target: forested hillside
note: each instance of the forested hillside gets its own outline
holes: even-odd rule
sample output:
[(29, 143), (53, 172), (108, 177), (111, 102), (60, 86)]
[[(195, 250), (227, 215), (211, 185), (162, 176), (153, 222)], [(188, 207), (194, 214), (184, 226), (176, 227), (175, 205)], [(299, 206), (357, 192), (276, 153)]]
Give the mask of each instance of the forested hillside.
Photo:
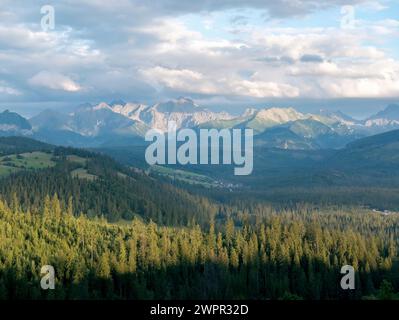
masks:
[[(360, 219), (357, 213), (339, 212), (310, 212), (306, 210), (293, 212), (268, 213), (257, 217), (255, 225), (244, 216), (238, 225), (231, 220), (216, 230), (212, 223), (208, 231), (202, 231), (198, 225), (190, 228), (161, 227), (153, 223), (144, 223), (137, 219), (126, 225), (109, 224), (104, 220), (90, 220), (83, 216), (73, 217), (71, 210), (62, 210), (58, 199), (45, 200), (45, 205), (40, 212), (23, 212), (18, 208), (11, 208), (0, 201), (0, 297), (10, 299), (100, 299), (234, 299), (238, 298), (263, 299), (349, 299), (370, 298), (390, 299), (395, 298), (394, 290), (399, 288), (397, 262), (398, 216), (387, 217), (375, 214), (366, 214)], [(56, 290), (40, 291), (40, 267), (48, 264), (54, 266), (56, 274)], [(356, 290), (348, 292), (340, 289), (341, 267), (347, 264), (354, 266), (356, 273)]]
[[(143, 171), (130, 168), (120, 165), (110, 158), (100, 154), (78, 149), (52, 146), (40, 143), (36, 144), (22, 138), (3, 138), (3, 149), (0, 140), (0, 148), (7, 156), (0, 158), (0, 168), (7, 168), (13, 171), (8, 172), (4, 169), (5, 174), (0, 179), (0, 197), (11, 204), (18, 202), (24, 210), (36, 210), (43, 207), (43, 200), (46, 196), (57, 194), (63, 207), (67, 207), (69, 202), (73, 199), (72, 211), (76, 216), (83, 212), (90, 217), (104, 217), (111, 221), (130, 220), (136, 215), (148, 220), (151, 219), (161, 224), (178, 225), (186, 225), (193, 221), (207, 225), (217, 212), (217, 207), (210, 201), (203, 197), (193, 195), (183, 190), (150, 178)], [(47, 159), (49, 165), (33, 166), (38, 161), (38, 165)], [(31, 153), (42, 149), (44, 153)], [(10, 154), (16, 150), (23, 153)]]
[(0, 137), (0, 155), (5, 155), (19, 153), (38, 151), (50, 151), (54, 149), (54, 146), (41, 142), (32, 139), (21, 137)]

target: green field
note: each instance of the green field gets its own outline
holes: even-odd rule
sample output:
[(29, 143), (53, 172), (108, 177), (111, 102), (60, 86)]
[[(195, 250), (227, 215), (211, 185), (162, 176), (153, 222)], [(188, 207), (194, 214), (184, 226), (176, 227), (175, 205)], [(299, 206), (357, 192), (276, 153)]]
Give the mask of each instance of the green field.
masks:
[[(6, 176), (13, 173), (25, 170), (43, 169), (55, 166), (56, 160), (54, 161), (53, 155), (54, 154), (36, 151), (32, 152), (18, 154), (14, 154), (0, 157), (0, 176)], [(88, 173), (86, 169), (82, 168), (87, 164), (87, 159), (76, 155), (69, 155), (66, 157), (67, 161), (83, 166), (72, 171), (71, 174), (73, 177), (77, 177), (81, 179), (86, 179), (92, 181), (98, 177)]]
[(185, 183), (201, 185), (209, 188), (218, 186), (216, 181), (206, 176), (191, 172), (187, 171), (155, 165), (150, 168), (150, 172), (160, 175), (165, 176), (173, 180), (177, 180)]
[(53, 155), (48, 153), (40, 152), (29, 152), (31, 153), (26, 153), (10, 155), (0, 157), (0, 176), (8, 175), (8, 174), (22, 170), (28, 170), (41, 169), (51, 167), (55, 165), (55, 163), (52, 159)]
[(15, 172), (19, 171), (20, 169), (12, 167), (11, 167), (0, 165), (0, 176), (3, 176), (8, 175)]
[(80, 168), (73, 170), (71, 173), (72, 176), (81, 179), (86, 179), (92, 181), (98, 178), (96, 175), (93, 175), (89, 173), (88, 172), (86, 169), (82, 168)]

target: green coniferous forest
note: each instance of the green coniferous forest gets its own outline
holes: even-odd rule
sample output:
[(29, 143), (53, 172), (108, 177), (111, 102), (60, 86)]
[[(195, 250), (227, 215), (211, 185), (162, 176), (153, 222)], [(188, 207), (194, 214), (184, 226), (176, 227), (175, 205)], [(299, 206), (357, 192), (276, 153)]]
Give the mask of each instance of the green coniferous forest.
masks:
[[(217, 201), (203, 193), (196, 193), (150, 175), (143, 171), (120, 165), (107, 156), (82, 150), (30, 143), (23, 139), (9, 138), (0, 140), (2, 176), (0, 182), (0, 299), (291, 299), (396, 299), (399, 288), (398, 252), (399, 218), (397, 214), (384, 214), (356, 205), (340, 205), (301, 203), (282, 203), (278, 206), (265, 200), (239, 197), (224, 201)], [(343, 290), (339, 284), (343, 276), (340, 272), (343, 265), (352, 265), (356, 270), (355, 290)], [(45, 264), (55, 268), (56, 281), (55, 290), (41, 290), (41, 268)]]
[[(339, 211), (316, 212), (305, 208), (278, 213), (267, 210), (253, 222), (245, 215), (239, 220), (228, 219), (226, 223), (217, 227), (212, 222), (208, 230), (204, 230), (198, 225), (187, 227), (174, 227), (160, 226), (152, 222), (145, 223), (137, 217), (127, 224), (112, 224), (100, 218), (90, 219), (83, 215), (76, 217), (72, 214), (71, 205), (63, 207), (56, 196), (44, 198), (44, 208), (39, 212), (23, 212), (17, 203), (10, 206), (0, 201), (0, 298), (5, 299), (218, 299), (350, 299), (395, 297), (394, 288), (398, 288), (397, 258), (398, 218), (379, 216), (369, 213), (359, 217), (358, 213)], [(355, 266), (357, 289), (348, 293), (340, 288), (340, 267), (347, 264)], [(43, 291), (39, 288), (41, 265), (53, 265), (56, 271), (56, 290)]]

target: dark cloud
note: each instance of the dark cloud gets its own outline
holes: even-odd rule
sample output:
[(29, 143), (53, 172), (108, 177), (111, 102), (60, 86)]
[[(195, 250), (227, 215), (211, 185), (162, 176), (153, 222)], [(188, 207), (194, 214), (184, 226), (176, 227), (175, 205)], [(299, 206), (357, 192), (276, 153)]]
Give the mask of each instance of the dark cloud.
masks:
[(295, 63), (295, 59), (291, 57), (287, 56), (267, 56), (269, 57), (265, 57), (256, 59), (256, 61), (263, 62), (265, 63), (273, 66), (290, 65)]
[(301, 62), (319, 63), (320, 63), (324, 62), (324, 58), (319, 55), (313, 54), (304, 54), (300, 59)]

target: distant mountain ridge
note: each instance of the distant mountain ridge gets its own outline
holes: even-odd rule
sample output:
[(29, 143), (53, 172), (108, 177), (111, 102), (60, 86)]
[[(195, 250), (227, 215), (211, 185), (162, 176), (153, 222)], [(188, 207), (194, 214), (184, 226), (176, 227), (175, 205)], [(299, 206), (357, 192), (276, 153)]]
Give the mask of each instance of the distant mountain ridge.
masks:
[(394, 128), (399, 128), (399, 105), (397, 104), (390, 104), (392, 105), (388, 105), (388, 107), (374, 115), (370, 117), (365, 121), (365, 125), (368, 127), (375, 128), (385, 128), (389, 129)]
[(152, 106), (149, 106), (141, 104), (133, 104), (127, 103), (124, 105), (116, 104), (108, 106), (109, 109), (116, 113), (122, 114), (132, 120), (134, 120), (142, 123), (150, 128), (158, 129), (162, 131), (167, 131), (168, 127), (168, 122), (173, 121), (175, 122), (178, 128), (189, 127), (193, 127), (214, 120), (229, 120), (233, 118), (232, 116), (225, 112), (214, 112), (198, 105), (193, 100), (186, 98), (179, 98), (176, 100), (169, 101), (162, 103), (158, 103)]
[(4, 136), (15, 135), (27, 135), (31, 134), (31, 130), (32, 128), (30, 122), (26, 119), (18, 114), (14, 112), (10, 112), (9, 110), (5, 110), (4, 112), (0, 113), (0, 135)]
[(250, 128), (254, 130), (255, 142), (259, 145), (287, 149), (338, 149), (357, 139), (399, 128), (399, 105), (389, 105), (386, 109), (363, 121), (354, 119), (339, 111), (320, 110), (317, 114), (302, 113), (292, 108), (278, 108), (274, 107), (261, 109), (247, 108), (244, 113), (238, 116), (231, 115), (227, 112), (215, 112), (196, 104), (193, 100), (182, 97), (178, 99), (155, 104), (151, 106), (139, 103), (131, 103), (120, 100), (109, 103), (102, 102), (95, 105), (87, 103), (77, 107), (72, 113), (66, 114), (53, 110), (46, 110), (28, 120), (15, 113), (7, 111), (0, 114), (0, 135), (29, 135), (42, 141), (55, 144), (85, 147), (93, 147), (112, 144), (124, 145), (142, 143), (145, 133), (150, 129), (157, 129), (164, 132), (168, 131), (168, 122), (173, 121), (177, 124), (177, 128), (239, 129)]
[(395, 120), (399, 121), (399, 105), (397, 104), (390, 104), (383, 110), (374, 115), (367, 119), (382, 119)]
[(398, 172), (399, 154), (399, 130), (395, 130), (368, 137), (349, 143), (345, 149), (339, 151), (334, 158), (330, 159), (330, 163), (332, 163), (336, 166), (346, 166), (351, 165), (358, 169), (362, 168), (366, 169), (375, 168), (387, 168), (391, 169), (394, 168)]

